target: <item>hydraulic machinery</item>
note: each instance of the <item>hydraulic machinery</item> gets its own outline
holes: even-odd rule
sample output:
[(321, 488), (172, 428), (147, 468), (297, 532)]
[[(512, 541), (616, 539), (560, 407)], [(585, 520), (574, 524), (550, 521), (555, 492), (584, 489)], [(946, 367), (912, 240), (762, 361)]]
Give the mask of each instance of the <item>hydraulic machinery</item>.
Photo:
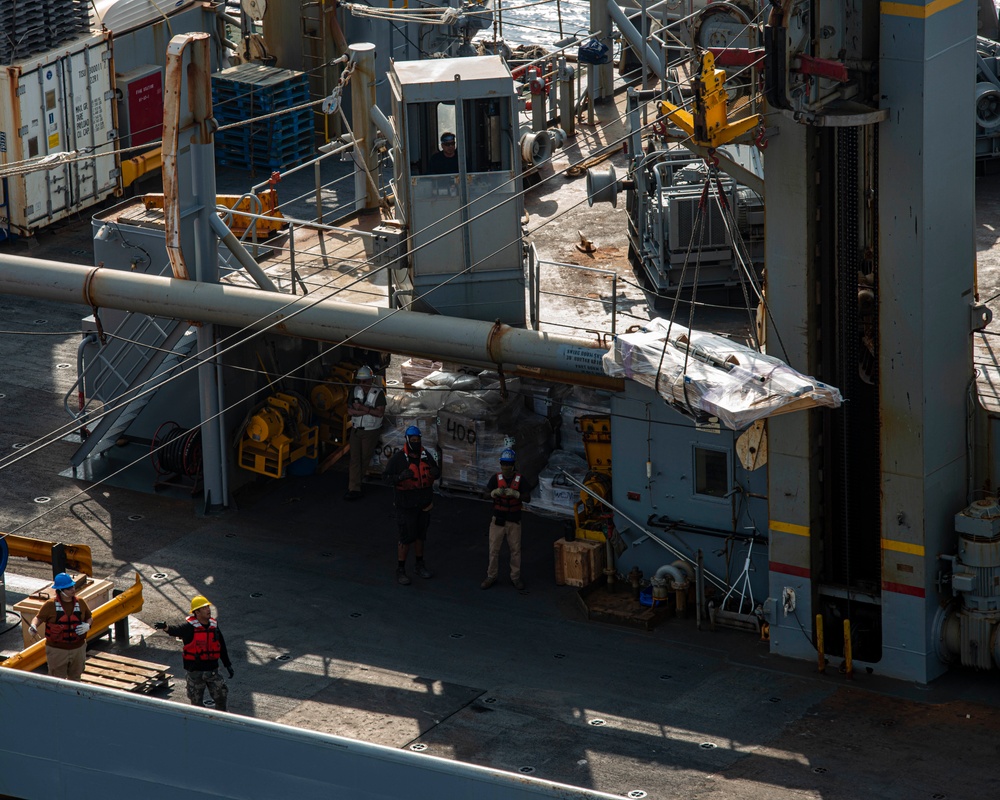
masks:
[(284, 476), (289, 465), (301, 458), (314, 459), (318, 457), (318, 427), (307, 423), (310, 414), (308, 404), (300, 397), (284, 393), (275, 393), (252, 412), (241, 436), (239, 446), (239, 464), (242, 468), (264, 475), (279, 478)]

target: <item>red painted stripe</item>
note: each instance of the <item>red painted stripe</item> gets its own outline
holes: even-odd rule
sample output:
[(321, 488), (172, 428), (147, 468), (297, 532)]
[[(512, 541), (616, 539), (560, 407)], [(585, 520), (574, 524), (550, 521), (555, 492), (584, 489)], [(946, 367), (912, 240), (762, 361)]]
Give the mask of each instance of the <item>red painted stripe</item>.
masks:
[(810, 578), (811, 573), (809, 568), (796, 566), (777, 562), (769, 562), (769, 567), (770, 571), (792, 575), (804, 578)]
[(925, 590), (920, 587), (915, 587), (893, 582), (883, 581), (882, 586), (883, 590), (912, 596), (921, 598), (925, 598)]

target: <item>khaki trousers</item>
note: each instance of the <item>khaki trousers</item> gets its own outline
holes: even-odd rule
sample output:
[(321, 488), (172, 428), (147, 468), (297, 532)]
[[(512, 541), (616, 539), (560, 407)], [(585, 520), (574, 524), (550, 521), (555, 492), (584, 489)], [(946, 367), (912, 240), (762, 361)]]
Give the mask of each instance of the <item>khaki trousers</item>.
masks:
[(494, 580), (498, 577), (499, 558), (502, 542), (506, 539), (510, 554), (510, 577), (513, 582), (520, 578), (521, 566), (521, 522), (508, 522), (502, 525), (498, 525), (491, 521), (489, 529), (489, 561), (487, 577)]
[(350, 452), (350, 462), (348, 491), (357, 492), (361, 490), (364, 473), (371, 461), (380, 437), (380, 429), (364, 430), (352, 427), (349, 434)]
[(79, 681), (85, 669), (86, 647), (85, 643), (80, 646), (70, 650), (57, 648), (46, 645), (46, 656), (49, 676)]

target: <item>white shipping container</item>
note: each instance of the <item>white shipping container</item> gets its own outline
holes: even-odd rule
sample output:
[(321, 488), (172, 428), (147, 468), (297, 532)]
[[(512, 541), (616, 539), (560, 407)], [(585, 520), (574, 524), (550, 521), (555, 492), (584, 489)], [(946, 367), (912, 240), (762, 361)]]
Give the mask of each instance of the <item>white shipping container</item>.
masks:
[(116, 121), (111, 32), (87, 35), (43, 54), (0, 68), (0, 164), (13, 165), (34, 158), (77, 151), (78, 155), (49, 169), (7, 176), (0, 184), (0, 221), (18, 235), (28, 234), (93, 205), (113, 194), (120, 194), (120, 173), (116, 151)]

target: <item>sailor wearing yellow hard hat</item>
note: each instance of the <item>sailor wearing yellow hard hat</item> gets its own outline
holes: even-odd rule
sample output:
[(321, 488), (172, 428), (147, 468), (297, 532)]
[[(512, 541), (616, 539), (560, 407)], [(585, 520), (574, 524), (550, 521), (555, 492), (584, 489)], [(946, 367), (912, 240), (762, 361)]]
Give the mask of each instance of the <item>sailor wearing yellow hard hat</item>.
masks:
[(190, 615), (181, 625), (169, 625), (165, 622), (156, 622), (154, 627), (164, 630), (170, 635), (181, 639), (183, 643), (183, 661), (186, 672), (187, 695), (192, 705), (203, 706), (204, 694), (207, 689), (217, 711), (228, 711), (228, 685), (218, 672), (219, 660), (227, 669), (230, 679), (234, 676), (224, 637), (216, 619), (212, 617), (210, 601), (204, 595), (196, 595), (190, 601)]

